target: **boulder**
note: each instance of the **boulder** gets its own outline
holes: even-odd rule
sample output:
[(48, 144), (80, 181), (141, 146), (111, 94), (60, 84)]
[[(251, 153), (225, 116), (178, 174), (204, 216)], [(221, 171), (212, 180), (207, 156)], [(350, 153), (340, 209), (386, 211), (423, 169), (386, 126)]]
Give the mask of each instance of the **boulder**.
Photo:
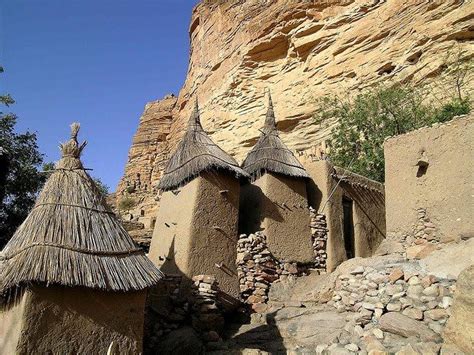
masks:
[(346, 323), (346, 315), (333, 311), (322, 309), (315, 309), (309, 310), (302, 308), (284, 308), (266, 321), (270, 324), (274, 323), (278, 328), (281, 335), (284, 339), (291, 339), (291, 343), (295, 343), (304, 348), (314, 349), (318, 344), (330, 344), (336, 342), (338, 338), (344, 330)]
[(474, 320), (473, 316), (474, 304), (474, 265), (471, 265), (460, 274), (456, 286), (456, 291), (453, 304), (451, 308), (451, 316), (448, 321), (443, 335), (446, 343), (454, 345), (467, 354), (470, 353), (474, 353)]
[[(461, 271), (474, 264), (474, 238), (457, 243), (453, 243), (443, 246), (443, 248), (434, 252), (420, 262), (421, 267), (427, 271), (428, 273), (440, 278), (448, 278), (457, 279), (457, 278)], [(454, 259), (457, 262), (453, 262)]]
[(409, 317), (397, 312), (390, 312), (385, 314), (380, 318), (379, 325), (381, 330), (394, 334), (400, 335), (407, 338), (413, 336), (417, 337), (423, 341), (441, 341), (440, 337), (435, 333), (426, 325), (423, 322), (415, 320)]
[(425, 243), (425, 244), (409, 246), (406, 250), (408, 260), (409, 259), (421, 259), (425, 258), (432, 253), (437, 249), (437, 245), (430, 243)]
[(374, 255), (381, 256), (396, 253), (402, 253), (404, 252), (404, 248), (401, 242), (395, 240), (389, 239), (384, 239), (380, 244), (374, 254)]

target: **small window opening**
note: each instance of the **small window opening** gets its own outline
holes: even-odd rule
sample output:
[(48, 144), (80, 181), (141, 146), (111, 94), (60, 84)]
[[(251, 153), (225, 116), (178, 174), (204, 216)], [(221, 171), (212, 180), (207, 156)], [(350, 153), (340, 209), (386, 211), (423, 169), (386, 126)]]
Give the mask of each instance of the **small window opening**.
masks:
[(417, 177), (421, 177), (425, 175), (427, 171), (429, 164), (428, 162), (420, 160), (417, 164), (418, 166), (417, 174), (416, 175)]

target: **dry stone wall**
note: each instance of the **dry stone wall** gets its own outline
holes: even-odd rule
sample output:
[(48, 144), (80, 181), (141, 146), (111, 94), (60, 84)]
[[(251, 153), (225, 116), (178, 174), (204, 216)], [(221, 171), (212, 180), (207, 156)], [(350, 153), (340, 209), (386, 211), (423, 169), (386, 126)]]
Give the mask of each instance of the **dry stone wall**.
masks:
[(439, 243), (440, 239), (436, 232), (436, 227), (434, 223), (432, 223), (429, 217), (425, 208), (418, 208), (417, 212), (418, 216), (418, 220), (414, 227), (413, 236), (414, 237), (413, 244), (423, 244), (426, 242)]
[(306, 274), (310, 271), (320, 273), (326, 273), (326, 252), (327, 232), (325, 216), (322, 214), (317, 214), (315, 210), (311, 208), (311, 236), (307, 237), (312, 239), (315, 257), (315, 262), (308, 264), (301, 264), (293, 262), (287, 262), (277, 259), (268, 248), (265, 235), (261, 232), (247, 235), (244, 234), (240, 235), (237, 245), (237, 261), (236, 261), (239, 279), (241, 300), (245, 303), (251, 305), (253, 310), (258, 312), (262, 310), (262, 306), (268, 301), (268, 293), (272, 283), (279, 280), (283, 280), (291, 275), (296, 276), (301, 276)]
[[(218, 301), (218, 296), (219, 288), (215, 276), (209, 275), (200, 275), (193, 277), (192, 296), (192, 308), (193, 312), (192, 321), (193, 327), (201, 332), (218, 331), (222, 330), (224, 324), (224, 320), (221, 307)], [(208, 339), (210, 337), (207, 333)]]
[(319, 213), (318, 214), (314, 208), (310, 207), (311, 227), (311, 235), (313, 244), (313, 248), (315, 256), (315, 260), (314, 267), (316, 269), (321, 273), (326, 272), (327, 248), (328, 231), (327, 227), (326, 216), (323, 214)]

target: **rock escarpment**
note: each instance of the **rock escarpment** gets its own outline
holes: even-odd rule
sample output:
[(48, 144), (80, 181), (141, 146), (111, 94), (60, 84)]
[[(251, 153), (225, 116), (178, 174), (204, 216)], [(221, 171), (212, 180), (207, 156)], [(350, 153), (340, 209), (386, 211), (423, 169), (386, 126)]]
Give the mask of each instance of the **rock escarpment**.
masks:
[(464, 59), (473, 57), (474, 25), (474, 2), (458, 0), (439, 1), (357, 0), (311, 1), (283, 0), (239, 0), (221, 1), (201, 1), (194, 9), (189, 30), (191, 46), (188, 72), (185, 83), (177, 98), (168, 97), (148, 104), (142, 117), (130, 151), (125, 173), (117, 189), (119, 197), (131, 185), (140, 181), (140, 187), (134, 191), (139, 206), (134, 214), (145, 212), (145, 217), (156, 208), (151, 187), (157, 183), (166, 160), (181, 138), (194, 98), (199, 97), (202, 113), (201, 117), (203, 125), (216, 143), (240, 161), (256, 142), (265, 113), (265, 89), (271, 89), (282, 139), (289, 148), (301, 154), (309, 154), (328, 137), (333, 121), (321, 126), (314, 123), (312, 117), (317, 107), (316, 100), (330, 93), (352, 93), (383, 81), (423, 83), (433, 80), (449, 70), (450, 52), (461, 51)]

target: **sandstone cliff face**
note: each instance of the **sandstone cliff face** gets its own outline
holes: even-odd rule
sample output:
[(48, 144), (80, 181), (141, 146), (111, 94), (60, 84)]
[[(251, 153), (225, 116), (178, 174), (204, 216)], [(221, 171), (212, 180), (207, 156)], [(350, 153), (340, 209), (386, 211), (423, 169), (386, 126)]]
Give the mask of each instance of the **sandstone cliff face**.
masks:
[(125, 174), (117, 189), (120, 196), (128, 182), (133, 184), (136, 173), (140, 173), (141, 184), (148, 186), (143, 195), (150, 199), (150, 186), (156, 184), (166, 158), (179, 142), (195, 97), (199, 97), (203, 125), (217, 144), (241, 161), (256, 141), (266, 112), (264, 96), (267, 88), (271, 90), (282, 140), (300, 155), (313, 154), (316, 147), (328, 137), (333, 121), (321, 126), (313, 123), (312, 117), (317, 107), (316, 100), (329, 93), (354, 93), (363, 88), (388, 79), (392, 82), (409, 81), (417, 83), (429, 81), (445, 72), (448, 52), (454, 47), (462, 51), (464, 58), (474, 57), (474, 2), (458, 0), (435, 1), (413, 0), (351, 0), (315, 1), (280, 0), (221, 0), (217, 1), (203, 1), (194, 8), (190, 29), (191, 53), (186, 81), (178, 97), (149, 103), (142, 117), (130, 152)]
[(145, 106), (145, 110), (140, 120), (137, 131), (134, 136), (132, 146), (129, 151), (128, 161), (126, 166), (124, 175), (117, 188), (117, 192), (114, 197), (117, 203), (125, 196), (131, 196), (136, 204), (129, 218), (139, 217), (141, 222), (145, 222), (145, 227), (149, 229), (156, 211), (156, 203), (154, 197), (153, 186), (153, 182), (158, 181), (166, 164), (168, 156), (167, 155), (169, 142), (168, 137), (173, 119), (173, 110), (176, 106), (177, 98), (172, 95), (169, 95), (161, 100), (149, 103)]

